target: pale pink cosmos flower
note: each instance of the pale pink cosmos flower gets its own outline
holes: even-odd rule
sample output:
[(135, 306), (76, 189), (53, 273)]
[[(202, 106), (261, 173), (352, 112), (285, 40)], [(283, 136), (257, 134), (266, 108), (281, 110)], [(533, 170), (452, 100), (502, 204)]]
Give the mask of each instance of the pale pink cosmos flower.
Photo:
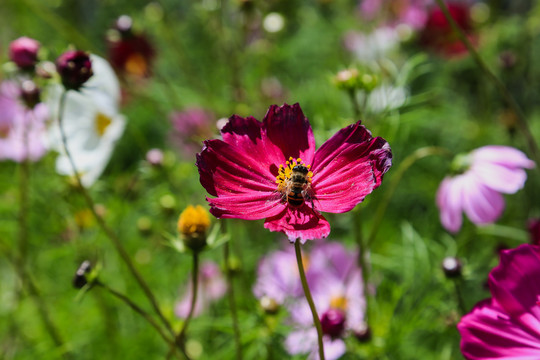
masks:
[(474, 224), (481, 225), (495, 222), (501, 215), (505, 206), (504, 198), (501, 194), (514, 194), (523, 187), (527, 177), (525, 170), (532, 168), (536, 165), (522, 152), (512, 147), (491, 145), (479, 148), (467, 155), (456, 158), (459, 167), (464, 171), (458, 175), (445, 177), (439, 187), (437, 192), (436, 201), (440, 211), (440, 219), (442, 224), (448, 231), (455, 233), (459, 231), (462, 225), (462, 211)]
[[(210, 304), (218, 300), (224, 296), (227, 289), (227, 285), (224, 277), (218, 265), (209, 261), (202, 264), (199, 272), (198, 281), (198, 290), (197, 299), (194, 310), (193, 316), (197, 316), (199, 315), (210, 306)], [(181, 318), (185, 318), (188, 316), (191, 304), (193, 284), (190, 281), (181, 301), (176, 304), (175, 309), (175, 315)]]
[(461, 350), (465, 358), (469, 360), (533, 360), (540, 359), (540, 281), (540, 246), (525, 244), (513, 249), (502, 251), (500, 264), (492, 270), (489, 276), (489, 282), (492, 298), (479, 302), (470, 313), (464, 316), (458, 325), (458, 329), (462, 337), (461, 344)]
[(45, 134), (46, 132), (45, 123), (48, 118), (48, 108), (42, 103), (38, 103), (31, 109), (24, 105), (21, 95), (21, 90), (17, 83), (12, 81), (5, 81), (0, 84), (0, 160), (12, 160), (17, 162), (21, 162), (25, 160), (36, 161), (44, 156), (47, 150), (45, 143)]
[(173, 111), (169, 116), (173, 129), (171, 133), (171, 141), (174, 146), (180, 150), (182, 155), (186, 158), (191, 158), (200, 150), (203, 140), (213, 136), (217, 129), (216, 124), (216, 117), (211, 111), (197, 107), (190, 107), (180, 111)]
[[(360, 335), (365, 333), (367, 329), (365, 318), (366, 303), (361, 271), (357, 264), (357, 253), (348, 251), (340, 243), (319, 243), (313, 249), (308, 258), (307, 278), (322, 326), (324, 351), (326, 360), (334, 360), (339, 358), (347, 351), (344, 338), (350, 335)], [(299, 297), (296, 302), (289, 306), (293, 330), (287, 337), (285, 341), (285, 347), (290, 354), (302, 354), (309, 353), (308, 359), (318, 359), (318, 339), (316, 330), (313, 326), (312, 313), (305, 298)]]
[(307, 240), (327, 237), (331, 226), (319, 212), (343, 213), (351, 210), (381, 184), (383, 176), (390, 167), (392, 155), (388, 143), (380, 137), (373, 138), (368, 130), (358, 122), (343, 128), (316, 150), (315, 141), (311, 127), (298, 104), (284, 106), (272, 105), (261, 123), (252, 117), (243, 118), (234, 114), (221, 130), (222, 140), (207, 140), (201, 153), (196, 156), (201, 183), (213, 198), (207, 198), (211, 213), (218, 218), (238, 218), (248, 220), (266, 219), (264, 228), (285, 233), (291, 242), (298, 239), (303, 243)]

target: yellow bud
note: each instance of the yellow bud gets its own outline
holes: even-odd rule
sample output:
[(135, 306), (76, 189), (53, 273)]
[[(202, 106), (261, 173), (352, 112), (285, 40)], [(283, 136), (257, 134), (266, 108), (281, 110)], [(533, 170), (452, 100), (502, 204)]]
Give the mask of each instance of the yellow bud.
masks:
[(194, 251), (202, 250), (206, 244), (206, 234), (210, 226), (210, 219), (206, 210), (202, 206), (198, 205), (195, 207), (189, 204), (179, 216), (178, 225), (178, 230), (183, 239), (186, 246)]

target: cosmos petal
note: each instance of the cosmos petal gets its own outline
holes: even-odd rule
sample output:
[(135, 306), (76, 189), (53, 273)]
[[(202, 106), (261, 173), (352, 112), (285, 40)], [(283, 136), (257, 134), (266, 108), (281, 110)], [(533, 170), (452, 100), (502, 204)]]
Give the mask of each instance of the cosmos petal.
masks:
[(248, 220), (257, 220), (277, 215), (282, 212), (286, 205), (281, 202), (279, 197), (277, 198), (268, 193), (263, 192), (259, 193), (252, 193), (224, 195), (214, 198), (206, 198), (210, 205), (210, 213), (219, 218), (238, 218)]
[(470, 173), (463, 176), (463, 179), (467, 181), (462, 185), (462, 205), (464, 211), (472, 222), (478, 225), (488, 224), (496, 221), (501, 215), (504, 209), (505, 205), (504, 199), (501, 194), (489, 188), (479, 181), (474, 174)]
[(220, 140), (209, 140), (204, 142), (204, 147), (201, 153), (197, 154), (197, 166), (199, 170), (200, 178), (201, 183), (210, 194), (216, 196), (226, 195), (231, 196), (235, 194), (245, 194), (251, 192), (259, 193), (263, 192), (270, 196), (276, 189), (275, 178), (267, 171), (268, 170), (248, 154), (241, 151), (237, 148)]
[(376, 188), (380, 185), (384, 175), (391, 165), (392, 154), (388, 143), (380, 137), (373, 138), (368, 130), (359, 122), (342, 129), (322, 145), (315, 154), (312, 170), (314, 174), (312, 181), (313, 190), (316, 197), (316, 206), (318, 210), (326, 212), (339, 213), (350, 211)]
[(268, 176), (275, 177), (277, 170), (276, 164), (284, 164), (285, 158), (280, 148), (271, 142), (266, 135), (266, 130), (259, 121), (252, 117), (243, 118), (237, 115), (233, 115), (229, 119), (227, 123), (221, 130), (223, 141), (235, 147), (244, 153), (249, 155), (258, 161), (260, 167), (269, 171)]
[(490, 287), (494, 300), (514, 319), (520, 322), (524, 328), (532, 329), (537, 338), (538, 346), (540, 349), (540, 307), (538, 302), (540, 299), (540, 284), (538, 281), (540, 274), (540, 248), (529, 244), (524, 244), (515, 249), (504, 251), (501, 254), (500, 264), (490, 273), (489, 280)]
[(507, 146), (489, 145), (477, 149), (472, 152), (473, 162), (487, 162), (500, 165), (509, 168), (534, 168), (535, 164), (532, 160), (528, 159), (526, 155), (520, 150)]
[(487, 162), (481, 162), (471, 167), (470, 171), (476, 174), (476, 175), (484, 184), (492, 189), (501, 193), (512, 194), (523, 188), (527, 177), (526, 171), (521, 168), (511, 168), (498, 164)]
[(438, 206), (440, 211), (440, 220), (444, 228), (450, 232), (457, 233), (460, 229), (462, 225), (462, 206), (461, 202), (462, 197), (461, 180), (463, 175), (452, 178), (453, 177), (445, 177), (439, 186), (436, 197)]
[(282, 151), (283, 159), (288, 159), (289, 157), (300, 158), (307, 164), (311, 164), (315, 150), (315, 141), (310, 123), (303, 113), (298, 103), (291, 105), (285, 104), (281, 106), (271, 105), (263, 120), (263, 127), (270, 142), (274, 144)]
[(477, 304), (470, 313), (463, 317), (457, 327), (462, 337), (461, 344), (461, 350), (466, 359), (471, 360), (493, 360), (497, 359), (518, 360), (535, 360), (540, 358), (540, 338), (538, 333), (531, 332), (521, 326), (520, 323), (508, 316), (502, 308), (495, 302), (490, 299), (487, 299)]
[(310, 208), (306, 203), (297, 208), (294, 208), (290, 206), (286, 206), (284, 210), (275, 216), (267, 218), (265, 222), (264, 227), (272, 231), (284, 232), (292, 243), (299, 238), (302, 244), (311, 239), (318, 239), (327, 237), (330, 232), (330, 226), (326, 219), (319, 213)]

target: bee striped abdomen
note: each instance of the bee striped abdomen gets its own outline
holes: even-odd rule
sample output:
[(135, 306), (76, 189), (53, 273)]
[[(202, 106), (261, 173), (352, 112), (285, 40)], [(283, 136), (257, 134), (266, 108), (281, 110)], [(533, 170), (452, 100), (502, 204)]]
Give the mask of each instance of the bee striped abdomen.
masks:
[(287, 201), (291, 206), (296, 207), (301, 206), (304, 202), (304, 198), (302, 194), (301, 193), (297, 193), (293, 191), (292, 191), (287, 194)]

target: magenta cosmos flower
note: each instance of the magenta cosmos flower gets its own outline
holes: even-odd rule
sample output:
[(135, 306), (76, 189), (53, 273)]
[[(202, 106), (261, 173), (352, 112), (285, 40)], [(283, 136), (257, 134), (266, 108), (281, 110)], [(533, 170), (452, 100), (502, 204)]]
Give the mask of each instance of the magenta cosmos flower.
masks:
[(291, 242), (298, 238), (302, 243), (309, 239), (324, 238), (330, 233), (330, 225), (319, 212), (343, 213), (351, 210), (380, 184), (384, 175), (391, 165), (392, 154), (388, 143), (380, 137), (373, 138), (368, 130), (358, 122), (340, 130), (315, 151), (315, 141), (311, 127), (298, 104), (292, 105), (285, 104), (280, 107), (272, 104), (261, 123), (252, 117), (243, 118), (234, 114), (221, 131), (223, 140), (207, 140), (201, 153), (196, 156), (201, 183), (214, 198), (208, 198), (211, 213), (219, 218), (236, 218), (250, 220), (266, 219), (264, 228), (285, 233)]
[(476, 305), (470, 313), (464, 316), (458, 325), (458, 329), (462, 337), (461, 344), (461, 351), (467, 360), (493, 360), (497, 359), (530, 360), (540, 359), (540, 281), (540, 247), (528, 244), (524, 244), (515, 249), (502, 251), (500, 264), (492, 270), (489, 276), (489, 282), (492, 298), (482, 301)]
[(515, 193), (523, 187), (527, 177), (524, 168), (531, 168), (535, 166), (534, 162), (526, 157), (524, 153), (514, 148), (503, 146), (486, 146), (477, 149), (467, 155), (458, 155), (454, 161), (453, 166), (458, 175), (445, 177), (438, 189), (436, 201), (440, 211), (441, 224), (450, 232), (455, 233), (459, 231), (462, 225), (462, 211), (474, 223), (478, 225), (488, 224), (497, 220), (503, 212), (505, 204), (502, 193), (511, 194)]

